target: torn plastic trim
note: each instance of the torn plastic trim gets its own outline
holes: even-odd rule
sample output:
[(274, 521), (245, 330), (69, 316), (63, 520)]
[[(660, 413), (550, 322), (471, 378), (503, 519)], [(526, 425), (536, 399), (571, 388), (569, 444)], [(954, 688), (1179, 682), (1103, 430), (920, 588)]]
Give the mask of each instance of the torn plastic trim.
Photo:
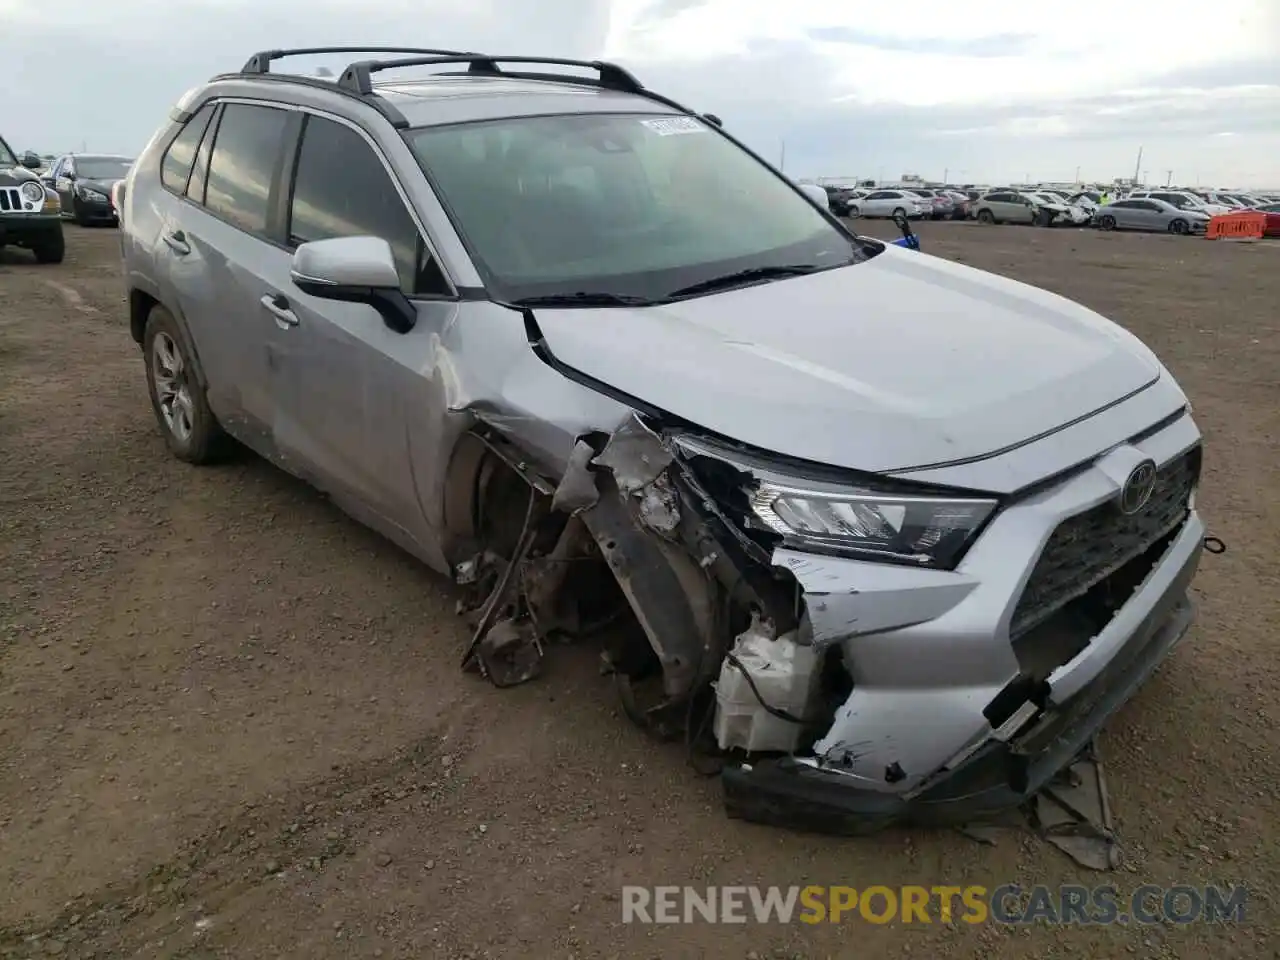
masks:
[(871, 788), (867, 781), (812, 757), (791, 757), (726, 767), (722, 774), (726, 812), (733, 818), (824, 833), (855, 835), (870, 833), (895, 823), (939, 825), (971, 822), (1019, 807), (1035, 796), (1086, 750), (1104, 724), (1130, 698), (1183, 639), (1194, 619), (1195, 605), (1185, 593), (1169, 597), (1133, 639), (1137, 649), (1116, 674), (1105, 678), (1091, 694), (1064, 705), (1043, 742), (1028, 744), (1036, 730), (1006, 740), (989, 737), (949, 768), (941, 768), (922, 788), (909, 795)]
[(762, 576), (771, 576), (767, 553), (757, 562), (723, 537), (730, 525), (703, 511), (710, 498), (690, 486), (691, 474), (664, 437), (635, 413), (600, 444), (580, 437), (555, 497), (584, 523), (623, 591), (662, 667), (665, 694), (671, 704), (686, 700), (717, 675), (732, 637), (733, 609), (756, 609), (783, 623), (791, 624), (796, 603), (790, 590), (758, 593)]

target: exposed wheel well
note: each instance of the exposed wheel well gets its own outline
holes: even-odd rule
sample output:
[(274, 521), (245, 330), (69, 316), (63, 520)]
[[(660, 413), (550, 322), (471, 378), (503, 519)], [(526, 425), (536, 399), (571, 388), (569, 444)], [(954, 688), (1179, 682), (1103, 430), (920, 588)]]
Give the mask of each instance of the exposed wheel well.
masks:
[(129, 295), (129, 311), (130, 331), (133, 339), (140, 347), (143, 343), (147, 320), (152, 309), (160, 303), (154, 298), (142, 290), (132, 289)]

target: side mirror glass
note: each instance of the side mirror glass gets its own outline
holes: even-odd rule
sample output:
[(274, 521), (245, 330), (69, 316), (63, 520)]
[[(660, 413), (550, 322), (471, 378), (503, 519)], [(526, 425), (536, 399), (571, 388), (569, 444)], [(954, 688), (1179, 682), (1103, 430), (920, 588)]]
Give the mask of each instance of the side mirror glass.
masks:
[(704, 118), (711, 123), (718, 127), (723, 127), (723, 123), (720, 117), (715, 114), (708, 113), (704, 114)]
[(385, 239), (369, 236), (330, 239), (301, 244), (294, 253), (291, 269), (291, 280), (300, 291), (316, 298), (334, 301), (366, 304), (374, 308), (389, 327), (397, 332), (406, 333), (415, 326), (416, 310), (401, 290), (399, 276), (391, 247)]
[(35, 170), (40, 168), (43, 164), (39, 157), (29, 154), (23, 156), (20, 161), (21, 166), (29, 170)]

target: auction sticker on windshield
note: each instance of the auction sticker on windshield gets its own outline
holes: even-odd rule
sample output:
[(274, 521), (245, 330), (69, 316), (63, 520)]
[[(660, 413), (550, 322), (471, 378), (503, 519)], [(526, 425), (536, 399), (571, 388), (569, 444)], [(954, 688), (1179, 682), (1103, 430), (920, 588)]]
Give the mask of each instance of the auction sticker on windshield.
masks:
[(694, 119), (685, 117), (642, 120), (641, 123), (661, 136), (697, 133), (703, 133), (708, 129)]

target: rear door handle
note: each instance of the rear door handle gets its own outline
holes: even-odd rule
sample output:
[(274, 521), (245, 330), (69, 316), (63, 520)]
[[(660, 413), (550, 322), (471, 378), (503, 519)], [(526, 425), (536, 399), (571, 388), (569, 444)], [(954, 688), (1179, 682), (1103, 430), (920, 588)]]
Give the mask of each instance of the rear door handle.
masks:
[(170, 247), (174, 252), (181, 256), (190, 255), (191, 249), (182, 230), (177, 230), (164, 234), (162, 238), (166, 245)]
[(299, 320), (295, 313), (290, 309), (288, 300), (280, 294), (269, 294), (263, 296), (260, 301), (261, 305), (275, 318), (277, 325), (284, 329), (295, 327), (299, 324)]

